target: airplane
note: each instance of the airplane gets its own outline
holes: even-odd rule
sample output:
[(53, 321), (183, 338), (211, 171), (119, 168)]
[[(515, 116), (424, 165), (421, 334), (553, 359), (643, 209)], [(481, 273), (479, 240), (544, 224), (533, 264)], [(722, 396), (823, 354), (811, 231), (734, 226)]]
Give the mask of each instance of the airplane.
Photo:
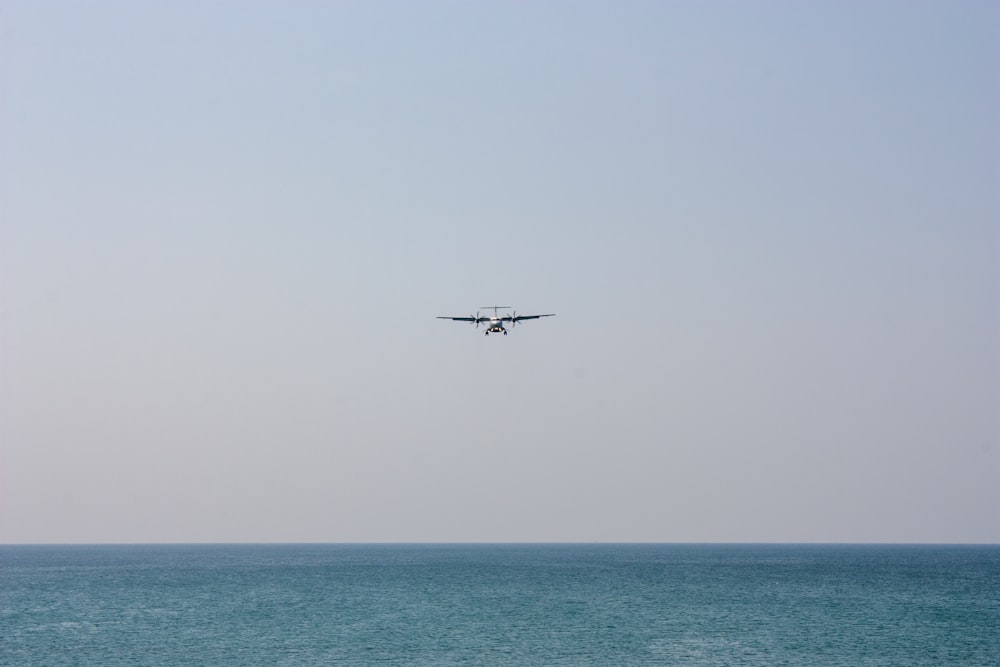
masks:
[(556, 314), (526, 315), (517, 315), (516, 310), (511, 314), (499, 315), (497, 310), (512, 308), (507, 306), (484, 306), (483, 309), (490, 308), (494, 310), (494, 316), (480, 316), (478, 312), (474, 315), (467, 317), (460, 317), (438, 316), (437, 319), (444, 319), (474, 323), (477, 329), (481, 322), (486, 323), (485, 335), (492, 333), (502, 333), (505, 337), (509, 331), (504, 327), (504, 323), (508, 321), (512, 328), (519, 322), (526, 320), (536, 319), (544, 317), (554, 316)]

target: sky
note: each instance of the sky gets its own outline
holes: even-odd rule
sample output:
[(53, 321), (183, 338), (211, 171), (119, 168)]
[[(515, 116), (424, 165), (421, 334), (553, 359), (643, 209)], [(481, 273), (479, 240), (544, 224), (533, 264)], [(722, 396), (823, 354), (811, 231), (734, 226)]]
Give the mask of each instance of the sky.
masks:
[[(215, 542), (1000, 542), (1000, 5), (990, 2), (852, 1), (490, 2), (3, 1), (0, 5), (0, 543)], [(467, 315), (494, 303), (557, 316), (524, 323), (503, 337), (434, 317)]]

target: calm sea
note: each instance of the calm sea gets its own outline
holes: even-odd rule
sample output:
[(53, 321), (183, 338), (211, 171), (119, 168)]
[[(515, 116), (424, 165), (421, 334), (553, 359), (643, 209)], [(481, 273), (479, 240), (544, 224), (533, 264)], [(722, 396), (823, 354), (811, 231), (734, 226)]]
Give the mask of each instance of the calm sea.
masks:
[(345, 664), (454, 665), (1000, 665), (1000, 546), (627, 545), (264, 545), (0, 546), (0, 665), (322, 665)]

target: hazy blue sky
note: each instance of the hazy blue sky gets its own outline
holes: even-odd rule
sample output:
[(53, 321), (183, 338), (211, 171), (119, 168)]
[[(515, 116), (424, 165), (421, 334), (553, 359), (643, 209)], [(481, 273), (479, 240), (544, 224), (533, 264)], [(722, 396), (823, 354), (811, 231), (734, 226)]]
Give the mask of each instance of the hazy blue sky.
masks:
[[(1000, 541), (1000, 4), (901, 0), (897, 2), (3, 2), (0, 6), (0, 542), (288, 541)], [(497, 337), (434, 316), (466, 314), (492, 302), (557, 315)]]

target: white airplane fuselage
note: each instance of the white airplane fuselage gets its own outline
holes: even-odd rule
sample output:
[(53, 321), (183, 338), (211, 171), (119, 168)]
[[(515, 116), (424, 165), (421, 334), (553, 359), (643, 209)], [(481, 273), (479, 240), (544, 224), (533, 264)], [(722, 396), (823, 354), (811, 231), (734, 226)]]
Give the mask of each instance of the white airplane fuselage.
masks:
[(507, 331), (503, 325), (503, 320), (497, 317), (489, 318), (485, 333), (485, 335), (489, 335), (491, 333), (503, 333), (503, 335), (507, 335)]

